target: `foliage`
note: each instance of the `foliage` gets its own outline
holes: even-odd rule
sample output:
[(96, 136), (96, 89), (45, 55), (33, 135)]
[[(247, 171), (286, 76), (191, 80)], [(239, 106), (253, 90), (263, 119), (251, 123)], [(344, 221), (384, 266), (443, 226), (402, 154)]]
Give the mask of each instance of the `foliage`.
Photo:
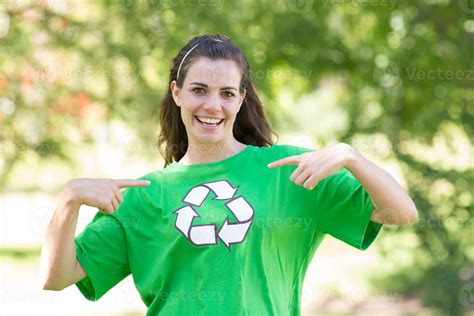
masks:
[[(455, 315), (472, 306), (462, 298), (465, 290), (474, 288), (474, 247), (472, 229), (472, 188), (474, 184), (472, 156), (474, 81), (474, 11), (468, 0), (408, 1), (381, 0), (257, 1), (244, 0), (237, 2), (220, 0), (138, 1), (50, 2), (6, 1), (0, 13), (0, 103), (1, 187), (6, 185), (13, 165), (32, 152), (46, 159), (53, 156), (69, 159), (63, 147), (66, 143), (94, 142), (91, 126), (100, 121), (108, 121), (115, 118), (127, 121), (143, 139), (152, 143), (157, 122), (150, 119), (165, 91), (172, 59), (180, 47), (193, 36), (206, 33), (228, 35), (246, 52), (251, 64), (253, 77), (276, 130), (311, 130), (310, 123), (315, 126), (314, 135), (321, 142), (342, 141), (362, 149), (358, 140), (381, 136), (388, 144), (388, 156), (396, 160), (407, 182), (407, 188), (420, 213), (420, 222), (413, 226), (417, 246), (409, 251), (411, 265), (385, 278), (384, 286), (423, 298), (425, 304)], [(342, 129), (316, 131), (323, 126), (325, 104), (328, 109), (342, 108), (345, 119)], [(337, 92), (334, 101), (323, 94), (308, 100), (303, 98), (323, 89)], [(384, 149), (372, 143), (363, 148), (384, 156)], [(394, 260), (391, 249), (385, 249), (387, 262)], [(393, 229), (404, 233), (407, 228)]]

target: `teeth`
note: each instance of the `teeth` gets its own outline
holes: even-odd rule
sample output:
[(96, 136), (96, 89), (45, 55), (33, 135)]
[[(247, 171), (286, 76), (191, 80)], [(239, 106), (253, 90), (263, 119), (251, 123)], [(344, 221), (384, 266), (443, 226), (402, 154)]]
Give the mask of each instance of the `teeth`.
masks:
[(197, 117), (200, 121), (211, 124), (216, 124), (220, 122), (221, 122), (222, 119), (211, 119), (213, 118), (199, 117), (199, 116)]

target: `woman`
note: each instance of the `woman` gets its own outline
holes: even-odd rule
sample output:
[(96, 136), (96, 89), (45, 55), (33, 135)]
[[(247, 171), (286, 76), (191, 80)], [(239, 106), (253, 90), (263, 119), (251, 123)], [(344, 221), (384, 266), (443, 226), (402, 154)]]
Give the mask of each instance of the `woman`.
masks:
[[(87, 299), (96, 300), (131, 273), (135, 285), (148, 309), (147, 315), (174, 315), (179, 314), (234, 315), (249, 314), (272, 315), (298, 315), (301, 290), (306, 270), (320, 242), (329, 234), (363, 251), (371, 244), (384, 224), (405, 225), (417, 219), (417, 210), (412, 200), (392, 177), (347, 144), (337, 144), (317, 151), (297, 146), (272, 144), (270, 127), (249, 75), (249, 64), (241, 50), (226, 37), (205, 35), (191, 39), (180, 51), (173, 61), (167, 94), (160, 104), (161, 133), (157, 145), (165, 144), (165, 166), (136, 180), (90, 179), (75, 179), (68, 182), (61, 193), (59, 205), (50, 223), (42, 252), (41, 277), (44, 290), (60, 290), (74, 283)], [(78, 238), (73, 238), (81, 203), (101, 209)], [(128, 188), (121, 197), (120, 188)]]

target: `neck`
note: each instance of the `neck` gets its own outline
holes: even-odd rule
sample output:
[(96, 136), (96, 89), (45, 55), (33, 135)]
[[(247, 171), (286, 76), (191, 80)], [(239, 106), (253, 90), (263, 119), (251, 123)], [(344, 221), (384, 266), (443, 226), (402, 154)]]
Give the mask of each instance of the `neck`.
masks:
[(241, 143), (234, 139), (230, 144), (226, 143), (201, 144), (190, 143), (187, 150), (185, 154), (179, 161), (180, 164), (187, 165), (210, 163), (220, 161), (228, 158), (244, 150), (248, 145)]

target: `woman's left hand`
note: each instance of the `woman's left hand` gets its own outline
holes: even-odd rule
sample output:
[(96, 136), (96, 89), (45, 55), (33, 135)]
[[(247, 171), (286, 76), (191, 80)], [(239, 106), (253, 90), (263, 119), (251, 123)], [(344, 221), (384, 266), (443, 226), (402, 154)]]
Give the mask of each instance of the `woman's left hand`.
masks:
[(321, 150), (316, 150), (297, 155), (287, 157), (273, 162), (267, 165), (270, 168), (292, 165), (298, 165), (291, 175), (290, 180), (304, 187), (309, 190), (314, 189), (318, 182), (336, 172), (346, 166), (346, 163), (355, 157), (356, 152), (350, 145), (343, 143), (337, 143), (339, 144), (332, 145)]

